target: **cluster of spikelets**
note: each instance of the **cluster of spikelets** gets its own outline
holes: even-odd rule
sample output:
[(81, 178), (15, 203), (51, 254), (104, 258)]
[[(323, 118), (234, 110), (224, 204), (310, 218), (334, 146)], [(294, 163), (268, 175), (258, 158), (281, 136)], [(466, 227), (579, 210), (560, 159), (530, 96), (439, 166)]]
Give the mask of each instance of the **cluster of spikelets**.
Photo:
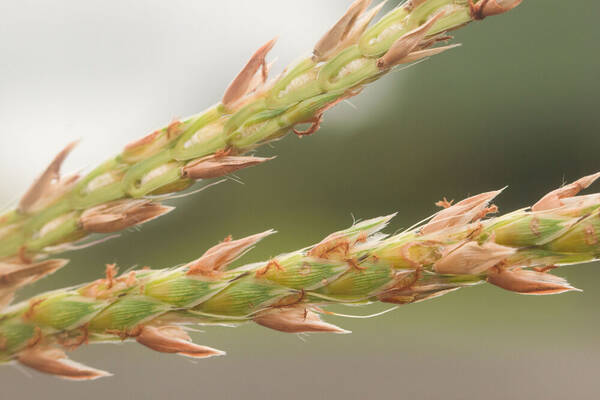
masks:
[[(593, 260), (598, 252), (596, 234), (600, 196), (573, 197), (580, 188), (589, 185), (597, 176), (586, 178), (549, 194), (528, 211), (523, 210), (495, 219), (482, 220), (496, 209), (487, 205), (499, 192), (484, 193), (447, 207), (422, 227), (388, 237), (380, 233), (391, 217), (375, 218), (331, 235), (317, 245), (261, 263), (230, 269), (228, 265), (271, 231), (241, 239), (222, 242), (188, 265), (164, 270), (139, 270), (118, 277), (115, 266), (107, 267), (106, 278), (79, 287), (54, 291), (6, 308), (16, 290), (64, 266), (67, 259), (44, 259), (52, 254), (93, 244), (80, 242), (95, 233), (115, 233), (153, 219), (173, 210), (160, 202), (202, 180), (220, 177), (270, 159), (244, 154), (291, 131), (301, 137), (317, 131), (324, 112), (396, 67), (442, 52), (455, 46), (433, 47), (452, 38), (445, 33), (472, 21), (505, 12), (519, 4), (521, 0), (411, 0), (389, 12), (375, 24), (368, 26), (384, 4), (368, 9), (371, 0), (357, 0), (315, 46), (312, 54), (269, 81), (266, 57), (274, 44), (273, 40), (258, 49), (227, 89), (220, 103), (186, 120), (174, 122), (125, 147), (121, 153), (84, 176), (60, 176), (60, 166), (75, 144), (71, 143), (60, 152), (22, 198), (16, 208), (0, 216), (0, 310), (5, 307), (0, 316), (0, 362), (17, 361), (37, 370), (72, 379), (93, 379), (107, 374), (68, 360), (62, 349), (71, 349), (88, 342), (134, 340), (157, 351), (202, 357), (224, 354), (217, 350), (192, 343), (184, 328), (188, 324), (232, 324), (250, 321), (285, 332), (347, 332), (320, 320), (320, 305), (335, 303), (361, 304), (376, 301), (405, 304), (438, 296), (452, 290), (486, 281), (519, 293), (544, 294), (573, 290), (565, 281), (546, 272), (555, 265)], [(300, 124), (310, 124), (307, 130), (298, 130)]]
[[(246, 167), (262, 163), (269, 159), (244, 154), (265, 143), (279, 138), (290, 130), (301, 136), (310, 134), (318, 129), (324, 111), (346, 98), (356, 95), (365, 84), (377, 79), (397, 65), (409, 63), (441, 52), (454, 46), (432, 47), (437, 43), (451, 39), (445, 32), (459, 27), (471, 21), (504, 12), (516, 6), (521, 0), (481, 0), (474, 3), (469, 0), (411, 0), (392, 10), (369, 28), (370, 23), (385, 3), (369, 9), (370, 0), (357, 0), (316, 45), (311, 56), (301, 60), (274, 79), (268, 80), (268, 68), (265, 58), (275, 42), (271, 40), (256, 52), (226, 90), (221, 102), (206, 111), (182, 121), (176, 121), (126, 146), (122, 152), (84, 176), (77, 174), (61, 177), (60, 166), (76, 143), (72, 143), (60, 152), (22, 198), (16, 208), (0, 216), (0, 306), (9, 303), (16, 289), (48, 274), (63, 266), (68, 260), (42, 260), (50, 255), (92, 244), (80, 242), (95, 233), (115, 233), (151, 220), (169, 212), (173, 208), (159, 204), (171, 193), (184, 190), (197, 181), (220, 177)], [(294, 127), (310, 123), (310, 128), (303, 131)]]
[(536, 295), (553, 294), (576, 290), (563, 279), (547, 272), (557, 266), (596, 260), (600, 251), (600, 193), (583, 196), (575, 196), (600, 176), (599, 172), (549, 193), (531, 207), (493, 218), (487, 218), (487, 214), (497, 212), (497, 206), (489, 204), (501, 191), (495, 191), (479, 194), (452, 205), (444, 200), (439, 205), (446, 207), (420, 226), (392, 235), (380, 233), (394, 215), (360, 222), (345, 230), (331, 234), (315, 245), (261, 262), (231, 269), (230, 264), (273, 230), (236, 240), (227, 239), (208, 250), (198, 259), (185, 265), (161, 270), (140, 269), (118, 276), (114, 265), (107, 266), (106, 277), (88, 284), (41, 294), (27, 301), (11, 306), (0, 314), (0, 362), (16, 361), (41, 371), (72, 379), (93, 379), (108, 374), (68, 360), (62, 349), (72, 349), (86, 343), (133, 340), (156, 351), (200, 358), (222, 355), (222, 351), (192, 343), (185, 329), (188, 325), (235, 324), (251, 321), (268, 328), (290, 333), (313, 332), (348, 333), (343, 329), (322, 321), (319, 314), (329, 313), (319, 307), (329, 304), (365, 304), (377, 301), (396, 304), (409, 304), (433, 298), (464, 287), (487, 282), (513, 292)]

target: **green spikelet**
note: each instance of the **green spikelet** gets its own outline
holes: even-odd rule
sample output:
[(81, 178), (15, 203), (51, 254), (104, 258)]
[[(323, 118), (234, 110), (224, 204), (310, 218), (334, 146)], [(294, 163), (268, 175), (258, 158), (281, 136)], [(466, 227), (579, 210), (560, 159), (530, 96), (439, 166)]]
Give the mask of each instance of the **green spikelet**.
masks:
[(198, 259), (186, 265), (170, 269), (132, 271), (117, 278), (114, 266), (108, 266), (106, 278), (74, 288), (46, 293), (10, 307), (0, 315), (0, 361), (18, 360), (27, 365), (38, 367), (40, 359), (47, 363), (49, 345), (71, 348), (87, 342), (134, 340), (154, 350), (200, 357), (222, 354), (216, 350), (193, 344), (182, 327), (192, 324), (235, 324), (250, 321), (285, 332), (347, 332), (320, 320), (318, 315), (326, 304), (363, 304), (378, 301), (396, 304), (408, 304), (433, 298), (461, 288), (486, 282), (522, 294), (552, 294), (576, 290), (563, 279), (546, 271), (559, 265), (600, 259), (600, 242), (596, 227), (600, 214), (600, 194), (578, 196), (561, 188), (549, 194), (554, 197), (551, 203), (540, 201), (530, 210), (524, 209), (499, 217), (486, 219), (486, 215), (497, 210), (490, 202), (500, 191), (490, 192), (468, 198), (437, 213), (422, 226), (390, 236), (380, 233), (394, 216), (386, 216), (360, 222), (345, 230), (333, 233), (315, 245), (262, 262), (231, 268), (230, 264), (271, 231), (236, 240), (227, 240), (214, 246)]

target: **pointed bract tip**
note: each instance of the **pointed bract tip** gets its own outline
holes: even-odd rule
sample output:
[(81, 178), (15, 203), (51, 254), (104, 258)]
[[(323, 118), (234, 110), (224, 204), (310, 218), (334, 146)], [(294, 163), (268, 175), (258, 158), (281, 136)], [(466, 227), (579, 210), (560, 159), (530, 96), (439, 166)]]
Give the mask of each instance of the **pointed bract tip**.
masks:
[(195, 358), (206, 358), (216, 356), (221, 356), (227, 353), (207, 346), (203, 346), (193, 343), (185, 330), (177, 326), (162, 326), (158, 327), (150, 326), (144, 326), (141, 330), (140, 334), (136, 337), (136, 341), (141, 344), (156, 351), (166, 353), (173, 353)]
[(265, 59), (268, 53), (273, 47), (278, 39), (275, 37), (260, 47), (251, 57), (247, 63), (230, 84), (226, 90), (222, 99), (222, 104), (227, 108), (228, 108), (245, 96), (248, 92), (254, 77), (260, 68), (263, 68), (263, 77), (262, 82), (266, 81), (267, 68)]
[(221, 270), (240, 257), (254, 245), (264, 238), (277, 232), (272, 229), (237, 240), (229, 238), (207, 250), (200, 258), (188, 264), (188, 270), (187, 274), (191, 275), (198, 274), (211, 274)]
[(485, 18), (485, 17), (497, 15), (507, 12), (521, 4), (522, 0), (481, 0), (476, 3), (473, 3), (473, 0), (470, 0), (470, 4), (471, 14), (473, 19), (480, 20)]
[(50, 259), (31, 264), (14, 264), (0, 263), (0, 289), (4, 290), (9, 289), (15, 289), (34, 282), (44, 277), (53, 273), (57, 270), (61, 268), (70, 261), (66, 259)]
[(459, 42), (458, 44), (454, 44), (450, 45), (437, 47), (421, 50), (414, 51), (408, 54), (402, 61), (403, 64), (410, 63), (421, 60), (421, 59), (436, 55), (455, 48), (462, 46)]
[(582, 291), (572, 286), (563, 278), (545, 272), (541, 272), (530, 270), (524, 270), (520, 268), (511, 269), (493, 268), (487, 272), (487, 281), (492, 284), (507, 290), (522, 294), (533, 295), (546, 295), (562, 293), (570, 291)]
[(531, 211), (543, 211), (562, 207), (565, 203), (561, 200), (576, 196), (581, 191), (593, 184), (596, 180), (600, 178), (600, 172), (585, 176), (575, 181), (560, 188), (550, 192), (543, 197), (531, 207)]
[(437, 232), (446, 228), (465, 225), (471, 222), (482, 218), (493, 210), (486, 208), (490, 201), (499, 195), (506, 187), (499, 190), (482, 193), (465, 199), (440, 211), (425, 225), (421, 229), (421, 234), (428, 234)]
[(371, 2), (371, 0), (355, 0), (349, 7), (345, 13), (325, 34), (316, 44), (313, 50), (313, 58), (317, 61), (324, 61), (334, 54), (338, 49), (340, 44), (345, 41), (345, 40), (351, 32), (357, 21), (359, 16), (363, 14)]
[(396, 212), (380, 217), (385, 223), (386, 225), (394, 218), (398, 215), (398, 212)]
[(446, 14), (443, 10), (437, 13), (423, 24), (409, 32), (403, 35), (395, 41), (387, 52), (377, 60), (377, 67), (381, 70), (385, 70), (402, 63), (406, 62), (405, 60), (413, 50), (417, 49), (417, 47), (422, 41), (435, 23)]
[[(338, 48), (342, 49), (352, 45), (358, 42), (361, 36), (365, 31), (368, 27), (370, 23), (386, 4), (388, 0), (384, 0), (372, 8), (368, 10), (363, 12), (358, 19), (345, 38), (338, 44)], [(331, 52), (334, 53), (337, 51), (337, 48)]]
[(85, 211), (80, 218), (80, 223), (85, 231), (97, 233), (110, 233), (119, 231), (148, 222), (172, 211), (174, 207), (164, 205), (147, 200), (136, 200), (126, 199), (100, 205), (89, 209)]
[(17, 361), (26, 366), (41, 372), (72, 380), (92, 380), (113, 375), (108, 372), (83, 365), (67, 358), (65, 353), (60, 349), (53, 347), (41, 345), (37, 345), (19, 352), (16, 357)]
[(352, 332), (325, 322), (320, 319), (319, 315), (305, 307), (301, 306), (289, 306), (287, 307), (272, 308), (261, 312), (253, 317), (254, 322), (265, 327), (283, 332), (290, 333), (315, 332), (325, 332), (341, 334), (347, 334)]
[(274, 157), (235, 156), (222, 156), (213, 155), (192, 161), (183, 167), (183, 171), (182, 175), (187, 178), (194, 179), (207, 179), (219, 177), (232, 173), (236, 171), (266, 162), (276, 158)]
[(53, 197), (52, 194), (53, 184), (56, 184), (60, 177), (60, 170), (63, 163), (67, 157), (77, 144), (78, 144), (79, 140), (71, 142), (66, 146), (57, 154), (44, 171), (33, 183), (20, 200), (18, 206), (18, 211), (25, 213), (33, 211), (36, 205), (44, 199), (44, 197)]
[[(367, 230), (370, 233), (374, 233), (380, 230), (385, 228), (389, 223), (397, 214), (397, 212), (391, 214), (360, 221), (355, 222), (349, 230), (353, 231), (371, 228)], [(336, 232), (336, 234), (346, 233), (348, 230), (343, 230), (345, 231)]]

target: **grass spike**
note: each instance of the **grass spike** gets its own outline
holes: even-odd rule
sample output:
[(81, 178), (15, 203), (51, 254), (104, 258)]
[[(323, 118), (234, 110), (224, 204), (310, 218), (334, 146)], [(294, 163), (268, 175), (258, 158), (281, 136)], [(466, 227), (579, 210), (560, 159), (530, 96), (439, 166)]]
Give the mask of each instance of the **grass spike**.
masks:
[[(341, 18), (316, 44), (313, 56), (305, 58), (275, 79), (267, 81), (268, 68), (266, 57), (276, 42), (271, 40), (257, 50), (226, 90), (221, 102), (205, 111), (184, 120), (175, 121), (125, 146), (121, 153), (103, 163), (86, 175), (59, 178), (60, 165), (76, 143), (71, 143), (60, 153), (22, 199), (16, 208), (0, 215), (0, 261), (20, 265), (26, 272), (32, 263), (61, 251), (86, 246), (80, 242), (93, 233), (111, 234), (144, 223), (169, 212), (173, 208), (160, 205), (160, 196), (182, 191), (199, 181), (220, 177), (238, 170), (265, 162), (271, 158), (244, 155), (261, 145), (280, 138), (292, 130), (299, 136), (310, 135), (318, 130), (325, 111), (347, 98), (357, 95), (364, 86), (392, 70), (395, 64), (409, 62), (447, 50), (450, 46), (430, 47), (439, 41), (449, 39), (443, 33), (460, 27), (472, 21), (513, 7), (517, 3), (508, 1), (424, 0), (403, 3), (369, 26), (370, 22), (381, 9), (382, 2), (368, 10), (371, 0), (355, 0)], [(297, 125), (311, 123), (307, 130), (298, 130)]]
[(322, 308), (332, 304), (360, 305), (378, 301), (401, 305), (432, 299), (459, 289), (487, 282), (503, 289), (526, 295), (546, 295), (578, 290), (562, 278), (548, 272), (562, 265), (578, 264), (600, 259), (600, 194), (564, 197), (557, 207), (537, 211), (526, 208), (492, 218), (480, 209), (499, 193), (495, 191), (474, 196), (450, 206), (448, 200), (441, 203), (468, 216), (430, 231), (418, 227), (390, 236), (381, 235), (378, 231), (386, 226), (392, 215), (358, 222), (348, 229), (334, 233), (315, 245), (261, 262), (233, 268), (222, 268), (273, 231), (265, 232), (235, 241), (227, 240), (207, 251), (200, 272), (194, 271), (199, 261), (175, 268), (135, 270), (118, 276), (114, 266), (108, 266), (106, 277), (80, 286), (40, 294), (0, 312), (0, 362), (19, 361), (40, 371), (83, 378), (98, 377), (81, 367), (83, 372), (63, 368), (64, 351), (88, 343), (111, 341), (136, 341), (154, 350), (199, 358), (222, 355), (221, 351), (192, 343), (185, 329), (197, 324), (218, 324), (235, 325), (250, 321), (283, 332), (320, 332), (349, 333), (320, 319), (329, 313)]

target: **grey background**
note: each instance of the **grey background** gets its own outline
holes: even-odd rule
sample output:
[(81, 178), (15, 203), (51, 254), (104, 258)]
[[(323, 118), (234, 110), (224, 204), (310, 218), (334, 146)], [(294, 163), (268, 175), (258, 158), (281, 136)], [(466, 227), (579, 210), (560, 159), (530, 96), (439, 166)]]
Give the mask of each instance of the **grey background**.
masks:
[[(21, 293), (21, 299), (37, 292), (99, 278), (106, 263), (162, 267), (188, 261), (228, 234), (238, 237), (270, 228), (280, 231), (241, 260), (249, 263), (319, 241), (326, 234), (350, 225), (353, 216), (364, 218), (400, 211), (390, 230), (408, 226), (435, 211), (434, 202), (444, 196), (456, 198), (509, 185), (497, 202), (503, 212), (526, 206), (561, 183), (600, 170), (598, 47), (600, 6), (594, 1), (527, 0), (511, 13), (471, 25), (454, 33), (465, 46), (381, 79), (351, 101), (329, 112), (319, 134), (300, 140), (292, 136), (259, 150), (260, 155), (278, 155), (276, 161), (238, 173), (245, 185), (229, 181), (200, 194), (171, 202), (178, 207), (171, 215), (91, 249), (68, 254), (73, 261), (61, 271)], [(73, 398), (101, 399), (187, 397), (218, 398), (360, 399), (369, 398), (460, 399), (582, 399), (598, 397), (600, 275), (598, 263), (558, 271), (585, 292), (546, 297), (519, 296), (490, 286), (472, 287), (429, 302), (408, 306), (377, 318), (362, 320), (331, 317), (330, 321), (353, 331), (351, 335), (309, 335), (305, 340), (249, 324), (238, 328), (209, 328), (193, 336), (196, 342), (228, 351), (228, 356), (193, 362), (185, 358), (154, 353), (134, 344), (89, 346), (71, 353), (75, 360), (116, 373), (114, 377), (88, 383), (70, 383), (11, 366), (0, 367), (0, 386), (2, 399)], [(71, 139), (83, 139), (64, 169), (88, 168), (108, 157), (126, 143), (176, 118), (195, 113), (213, 104), (253, 50), (276, 34), (280, 39), (272, 54), (278, 56), (275, 72), (307, 51), (347, 6), (347, 1), (68, 1), (0, 1), (0, 205), (13, 203), (58, 150)], [(342, 311), (365, 314), (382, 310), (381, 304)]]

